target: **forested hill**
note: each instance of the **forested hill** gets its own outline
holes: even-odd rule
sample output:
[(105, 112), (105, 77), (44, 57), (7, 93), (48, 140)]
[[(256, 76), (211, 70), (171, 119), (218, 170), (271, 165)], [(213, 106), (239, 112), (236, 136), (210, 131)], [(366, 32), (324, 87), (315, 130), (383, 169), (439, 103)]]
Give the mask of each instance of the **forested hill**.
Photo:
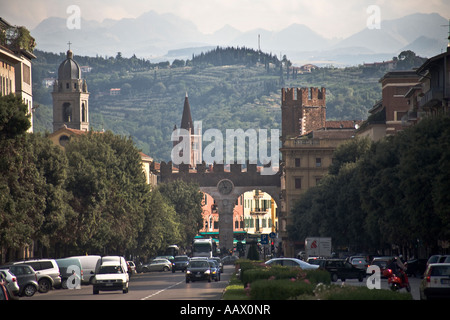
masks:
[(263, 63), (267, 68), (270, 63), (278, 67), (281, 65), (281, 61), (276, 56), (252, 49), (246, 48), (238, 48), (230, 47), (224, 48), (218, 47), (215, 49), (192, 57), (192, 65), (210, 65), (214, 66), (237, 65), (255, 66), (258, 63)]
[[(138, 148), (159, 161), (169, 161), (172, 145), (171, 134), (175, 125), (180, 125), (185, 96), (188, 92), (193, 121), (202, 121), (203, 131), (210, 129), (219, 129), (225, 134), (225, 129), (281, 129), (280, 87), (327, 87), (327, 119), (367, 119), (367, 112), (381, 97), (381, 89), (378, 81), (385, 71), (381, 69), (368, 70), (362, 66), (342, 69), (333, 67), (317, 68), (308, 73), (293, 75), (289, 60), (285, 56), (281, 62), (274, 56), (250, 49), (240, 48), (217, 48), (209, 52), (195, 56), (190, 61), (178, 60), (156, 63), (135, 57), (125, 58), (118, 52), (115, 57), (78, 57), (74, 49), (74, 59), (82, 66), (91, 67), (90, 72), (83, 72), (82, 77), (86, 79), (90, 96), (90, 123), (93, 130), (110, 130), (116, 134), (132, 137)], [(52, 87), (45, 87), (42, 80), (56, 77), (58, 66), (66, 57), (65, 53), (57, 54), (34, 50), (37, 57), (33, 62), (33, 93), (35, 105), (39, 105), (35, 114), (35, 131), (52, 131)], [(111, 88), (120, 88), (120, 95), (110, 96)]]

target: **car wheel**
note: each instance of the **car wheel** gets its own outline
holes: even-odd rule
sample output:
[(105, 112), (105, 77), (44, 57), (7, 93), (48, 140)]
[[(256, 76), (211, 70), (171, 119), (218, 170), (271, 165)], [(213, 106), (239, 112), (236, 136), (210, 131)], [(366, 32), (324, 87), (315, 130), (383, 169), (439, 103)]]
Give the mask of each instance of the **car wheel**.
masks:
[(169, 269), (166, 265), (163, 269), (164, 272), (169, 271)]
[(338, 277), (336, 273), (332, 273), (334, 274), (331, 274), (331, 278), (332, 282), (336, 282), (338, 279)]
[(208, 280), (208, 282), (211, 282), (211, 277), (209, 277)]
[(99, 290), (93, 289), (93, 294), (99, 294)]
[(68, 289), (67, 284), (67, 279), (62, 279), (61, 284), (61, 288), (64, 289)]
[(51, 288), (51, 282), (47, 279), (41, 279), (39, 282), (39, 292), (43, 293), (47, 293)]
[(23, 294), (27, 297), (31, 297), (35, 294), (37, 290), (36, 287), (30, 284), (28, 286), (27, 284), (23, 290)]
[(188, 278), (186, 278), (186, 283), (189, 283), (190, 282)]

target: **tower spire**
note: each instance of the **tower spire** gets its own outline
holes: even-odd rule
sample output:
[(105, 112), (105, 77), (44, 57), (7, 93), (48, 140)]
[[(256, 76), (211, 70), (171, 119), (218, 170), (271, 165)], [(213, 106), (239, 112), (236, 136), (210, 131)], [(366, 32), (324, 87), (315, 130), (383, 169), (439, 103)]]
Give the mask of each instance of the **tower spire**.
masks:
[(186, 94), (184, 104), (183, 113), (182, 117), (181, 124), (180, 128), (188, 130), (193, 134), (194, 132), (193, 124), (191, 114), (189, 101), (187, 91)]

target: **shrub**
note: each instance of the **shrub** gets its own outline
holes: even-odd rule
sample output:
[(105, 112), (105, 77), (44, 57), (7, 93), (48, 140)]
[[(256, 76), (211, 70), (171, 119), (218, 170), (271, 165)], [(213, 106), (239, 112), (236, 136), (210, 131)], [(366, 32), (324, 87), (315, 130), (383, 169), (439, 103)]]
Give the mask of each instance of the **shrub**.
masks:
[(359, 286), (340, 286), (334, 285), (328, 286), (322, 285), (318, 285), (314, 291), (316, 298), (322, 300), (412, 300), (412, 297), (410, 293), (404, 293), (394, 292), (390, 290), (376, 289), (368, 289), (367, 287)]
[(260, 300), (285, 300), (296, 297), (302, 295), (309, 295), (313, 296), (314, 285), (313, 285), (307, 280), (302, 280), (282, 279), (280, 280), (256, 280), (250, 284), (250, 295), (251, 299)]

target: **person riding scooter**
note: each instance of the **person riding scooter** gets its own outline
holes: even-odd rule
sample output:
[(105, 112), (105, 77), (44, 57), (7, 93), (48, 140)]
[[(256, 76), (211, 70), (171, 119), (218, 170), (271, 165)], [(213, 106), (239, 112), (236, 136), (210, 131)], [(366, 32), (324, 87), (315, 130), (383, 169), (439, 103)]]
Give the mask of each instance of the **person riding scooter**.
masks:
[(404, 284), (406, 280), (406, 271), (407, 267), (406, 267), (401, 260), (401, 256), (397, 257), (396, 255), (393, 260), (391, 262), (387, 267), (387, 268), (392, 270), (394, 274), (396, 274), (401, 279)]

